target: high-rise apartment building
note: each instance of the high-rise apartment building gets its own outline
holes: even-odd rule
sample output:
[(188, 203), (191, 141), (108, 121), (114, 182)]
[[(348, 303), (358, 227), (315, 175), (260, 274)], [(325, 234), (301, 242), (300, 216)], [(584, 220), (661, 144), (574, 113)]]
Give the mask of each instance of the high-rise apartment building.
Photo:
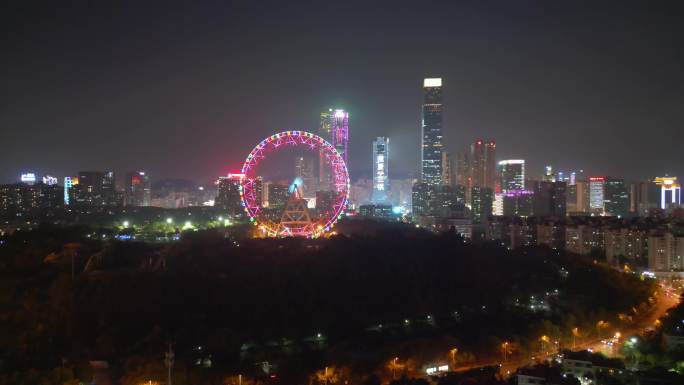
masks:
[(443, 146), (442, 141), (443, 137), (442, 133), (443, 117), (442, 90), (442, 78), (425, 78), (423, 84), (422, 124), (421, 125), (421, 180), (429, 185), (442, 185), (442, 156)]
[(383, 137), (377, 137), (372, 143), (373, 190), (372, 195), (372, 202), (376, 204), (383, 204), (388, 203), (389, 195), (389, 138)]
[(468, 162), (467, 153), (463, 152), (457, 152), (456, 156), (455, 175), (455, 185), (467, 186), (469, 177), (469, 169)]
[(679, 271), (684, 270), (684, 237), (676, 236), (670, 233), (654, 234), (648, 237), (648, 262), (649, 270), (658, 272), (661, 271)]
[(215, 199), (214, 207), (225, 211), (231, 215), (239, 215), (244, 213), (240, 192), (242, 178), (244, 178), (244, 174), (228, 174), (227, 176), (219, 177), (218, 182), (217, 195)]

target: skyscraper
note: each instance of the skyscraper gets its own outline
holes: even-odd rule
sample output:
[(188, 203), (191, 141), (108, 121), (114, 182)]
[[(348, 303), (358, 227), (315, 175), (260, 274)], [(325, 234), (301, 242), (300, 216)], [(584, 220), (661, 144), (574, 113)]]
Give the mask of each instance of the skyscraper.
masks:
[(454, 184), (455, 180), (453, 166), (453, 161), (449, 152), (443, 150), (442, 155), (442, 181), (443, 185), (447, 186), (451, 186)]
[(629, 203), (630, 205), (629, 191), (623, 179), (617, 178), (606, 178), (604, 186), (604, 202), (605, 214), (611, 216), (616, 216), (625, 217), (629, 212)]
[(514, 190), (525, 190), (525, 160), (503, 160), (498, 163), (499, 167), (499, 183), (501, 192), (506, 192)]
[[(319, 155), (318, 174), (319, 179), (318, 182), (318, 190), (327, 191), (333, 190), (333, 185), (331, 168), (328, 164), (322, 148)], [(318, 135), (327, 141), (332, 143), (332, 124), (333, 110), (332, 108), (320, 113), (320, 123)]]
[(484, 186), (494, 191), (496, 190), (497, 179), (496, 150), (496, 145), (494, 141), (490, 140), (485, 144), (484, 163)]
[(70, 202), (90, 206), (99, 206), (110, 205), (115, 201), (114, 180), (114, 173), (110, 171), (106, 172), (94, 171), (81, 171), (78, 177), (78, 191), (76, 197), (76, 202)]
[(456, 155), (455, 176), (455, 184), (458, 185), (464, 186), (464, 187), (468, 185), (469, 172), (469, 168), (468, 163), (467, 154), (459, 151)]
[(442, 78), (425, 78), (423, 84), (423, 98), (422, 113), (421, 136), (421, 180), (429, 185), (440, 185), (443, 183), (442, 178), (442, 130), (443, 119), (442, 90)]
[(546, 217), (565, 218), (567, 210), (566, 205), (567, 201), (566, 192), (566, 182), (537, 181), (532, 183), (534, 187), (534, 215), (538, 217)]
[(388, 167), (389, 161), (389, 138), (383, 137), (377, 137), (372, 143), (373, 178), (373, 183), (372, 202), (376, 204), (388, 202), (389, 182), (389, 171)]
[(126, 176), (125, 193), (125, 206), (150, 206), (151, 202), (151, 183), (148, 175), (143, 171), (136, 171), (134, 172), (128, 172)]
[(224, 177), (219, 177), (218, 182), (218, 189), (214, 207), (223, 210), (232, 215), (239, 215), (244, 213), (240, 192), (241, 181), (245, 174), (229, 174)]
[(479, 139), (471, 144), (468, 158), (469, 164), (469, 188), (476, 187), (485, 187), (485, 159), (484, 142)]
[(301, 186), (297, 186), (302, 197), (306, 199), (311, 199), (315, 198), (317, 189), (315, 178), (314, 166), (315, 160), (309, 156), (304, 155), (296, 157), (295, 161), (295, 176), (301, 179)]
[(592, 213), (596, 214), (603, 215), (605, 210), (605, 204), (604, 200), (605, 192), (605, 177), (600, 177), (596, 176), (589, 178), (589, 208)]
[(349, 113), (342, 109), (336, 109), (333, 114), (331, 127), (332, 141), (331, 143), (342, 157), (349, 168), (348, 157), (349, 125)]
[(486, 187), (473, 186), (471, 193), (471, 210), (473, 222), (477, 223), (481, 223), (487, 220), (487, 218), (493, 214), (493, 205), (494, 195), (492, 190)]

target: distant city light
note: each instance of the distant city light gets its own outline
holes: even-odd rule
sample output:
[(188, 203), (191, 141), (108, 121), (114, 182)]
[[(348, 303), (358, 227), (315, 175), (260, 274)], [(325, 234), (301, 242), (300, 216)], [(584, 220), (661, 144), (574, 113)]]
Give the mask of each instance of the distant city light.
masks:
[(442, 85), (442, 78), (425, 78), (424, 81), (424, 87), (441, 87)]
[(173, 219), (169, 217), (169, 218), (166, 219), (166, 223), (168, 224), (172, 224), (173, 223)]
[(34, 184), (36, 180), (36, 178), (35, 173), (22, 173), (20, 177), (21, 182), (29, 184)]
[(126, 220), (122, 222), (123, 227), (128, 227), (129, 225), (129, 221)]

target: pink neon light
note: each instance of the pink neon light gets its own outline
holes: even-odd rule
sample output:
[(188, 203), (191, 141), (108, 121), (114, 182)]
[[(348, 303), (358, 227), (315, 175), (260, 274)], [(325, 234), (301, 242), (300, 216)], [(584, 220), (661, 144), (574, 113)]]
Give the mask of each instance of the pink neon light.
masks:
[[(348, 204), (349, 184), (349, 176), (345, 161), (335, 147), (317, 135), (303, 131), (285, 131), (270, 136), (259, 143), (248, 155), (242, 167), (241, 190), (241, 196), (247, 213), (257, 226), (263, 226), (269, 235), (278, 236), (294, 236), (316, 237), (332, 228)], [(266, 221), (260, 221), (260, 215), (262, 208), (259, 203), (257, 180), (258, 175), (253, 174), (259, 163), (266, 158), (267, 154), (278, 151), (286, 147), (298, 147), (300, 146), (310, 150), (315, 154), (322, 156), (331, 167), (335, 190), (335, 195), (332, 207), (332, 212), (321, 219), (316, 220), (313, 224), (300, 228), (282, 228)]]

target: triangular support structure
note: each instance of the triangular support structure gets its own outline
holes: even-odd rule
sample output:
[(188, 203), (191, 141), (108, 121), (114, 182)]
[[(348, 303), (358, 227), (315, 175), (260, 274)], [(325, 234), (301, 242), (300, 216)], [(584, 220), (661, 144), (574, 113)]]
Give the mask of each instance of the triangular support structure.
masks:
[(297, 186), (295, 184), (293, 190), (290, 196), (282, 214), (280, 224), (280, 235), (289, 236), (306, 235), (311, 233), (314, 227), (314, 223), (311, 218), (307, 205), (307, 201), (300, 196)]

